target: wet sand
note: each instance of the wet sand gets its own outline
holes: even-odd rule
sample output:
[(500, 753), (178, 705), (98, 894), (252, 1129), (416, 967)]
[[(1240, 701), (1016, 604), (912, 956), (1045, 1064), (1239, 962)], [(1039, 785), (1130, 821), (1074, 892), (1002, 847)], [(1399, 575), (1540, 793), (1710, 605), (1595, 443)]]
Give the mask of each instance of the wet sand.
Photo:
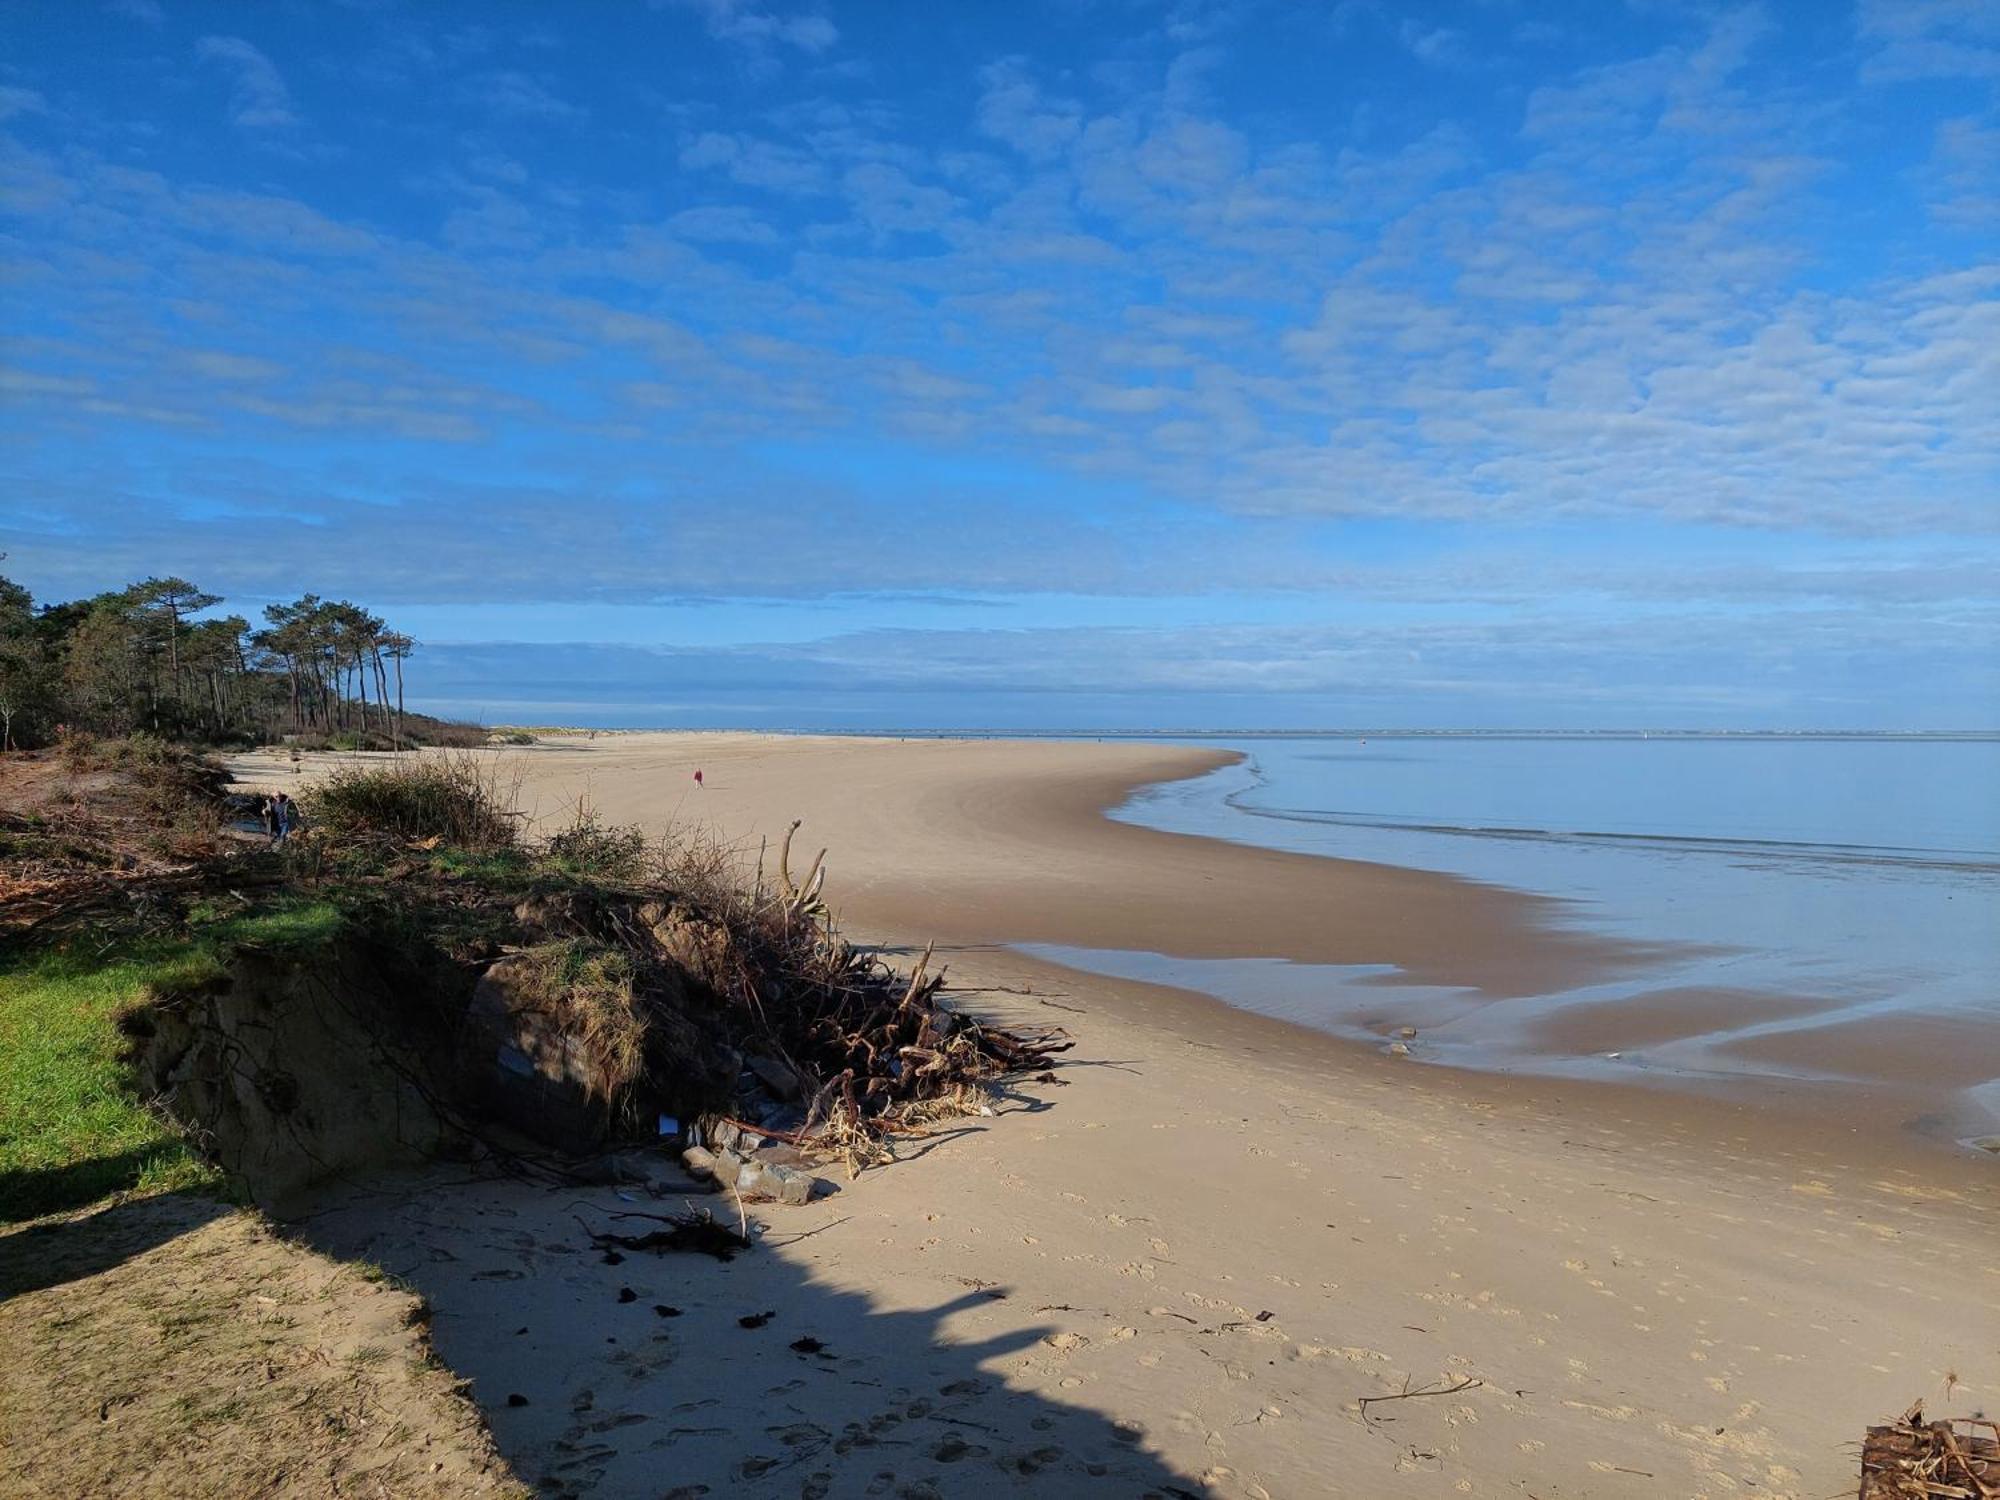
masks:
[[(871, 742), (649, 735), (560, 742), (503, 757), (545, 817), (586, 792), (607, 820), (716, 829), (746, 853), (801, 816), (803, 856), (830, 845), (831, 892), (854, 935), (908, 948), (938, 937), (969, 1005), (1024, 1024), (1063, 1023), (1079, 1042), (1071, 1066), (817, 1205), (766, 1214), (769, 1251), (729, 1266), (589, 1257), (574, 1219), (625, 1208), (614, 1196), (443, 1182), (329, 1205), (313, 1232), (410, 1278), (436, 1306), (436, 1338), (523, 1473), (601, 1495), (1127, 1494), (1816, 1497), (1852, 1490), (1860, 1431), (1923, 1396), (1939, 1414), (2000, 1406), (2000, 1170), (1986, 1160), (1917, 1150), (1809, 1089), (1774, 1088), (1792, 1107), (1427, 1068), (1179, 992), (1073, 973), (999, 946), (1015, 939), (1227, 957), (1289, 951), (1319, 962), (1393, 962), (1495, 999), (1641, 963), (1645, 956), (1561, 933), (1535, 898), (1440, 877), (1239, 849), (1104, 822), (1098, 812), (1143, 779), (1199, 773), (1212, 756), (1138, 745)], [(808, 1335), (832, 1358), (790, 1350)]]

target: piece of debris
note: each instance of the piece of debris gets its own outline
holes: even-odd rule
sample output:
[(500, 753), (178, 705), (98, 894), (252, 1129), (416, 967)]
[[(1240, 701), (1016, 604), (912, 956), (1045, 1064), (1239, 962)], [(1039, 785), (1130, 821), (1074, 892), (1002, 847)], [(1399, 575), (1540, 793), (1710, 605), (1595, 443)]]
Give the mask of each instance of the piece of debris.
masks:
[(683, 1215), (623, 1214), (619, 1216), (651, 1219), (669, 1227), (634, 1236), (587, 1230), (595, 1246), (602, 1249), (614, 1245), (630, 1251), (706, 1253), (723, 1262), (731, 1260), (737, 1252), (751, 1249), (751, 1241), (743, 1234), (717, 1222), (705, 1212), (697, 1211)]
[(775, 1315), (775, 1311), (766, 1311), (761, 1313), (742, 1316), (738, 1320), (739, 1326), (746, 1329), (754, 1329), (764, 1327)]
[(682, 1315), (682, 1309), (664, 1304), (655, 1304), (653, 1310), (660, 1318), (674, 1318)]
[(2000, 1425), (1981, 1419), (1951, 1419), (1925, 1422), (1920, 1399), (1896, 1423), (1868, 1428), (1863, 1446), (1860, 1500), (1925, 1500), (1929, 1497), (1948, 1497), (1952, 1500), (2000, 1500)]
[(804, 1336), (791, 1343), (790, 1348), (796, 1352), (809, 1355), (817, 1355), (823, 1353), (825, 1346), (822, 1341), (810, 1336)]
[(637, 1294), (631, 1287), (622, 1287), (617, 1296), (617, 1301), (621, 1304), (627, 1304), (637, 1301)]
[(525, 1407), (530, 1403), (525, 1395), (518, 1393), (510, 1393), (507, 1398), (507, 1405), (514, 1408)]

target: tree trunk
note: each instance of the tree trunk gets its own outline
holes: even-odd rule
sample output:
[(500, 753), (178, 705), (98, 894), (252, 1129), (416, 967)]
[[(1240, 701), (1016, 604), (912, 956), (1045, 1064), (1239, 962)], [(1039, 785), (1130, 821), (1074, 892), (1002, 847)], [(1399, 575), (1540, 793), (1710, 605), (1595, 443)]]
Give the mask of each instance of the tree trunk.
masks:
[(177, 703), (182, 697), (182, 682), (180, 662), (178, 654), (179, 621), (177, 604), (169, 598), (168, 605), (169, 635), (168, 640), (172, 695)]

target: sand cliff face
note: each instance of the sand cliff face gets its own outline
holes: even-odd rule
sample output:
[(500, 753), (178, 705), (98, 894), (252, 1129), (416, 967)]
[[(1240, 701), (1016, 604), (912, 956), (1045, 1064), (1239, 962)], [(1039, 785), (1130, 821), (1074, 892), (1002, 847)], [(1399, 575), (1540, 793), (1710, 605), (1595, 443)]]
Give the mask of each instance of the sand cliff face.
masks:
[(419, 1044), (410, 1024), (408, 996), (397, 996), (360, 944), (338, 941), (309, 960), (238, 951), (221, 977), (190, 992), (163, 996), (125, 1019), (140, 1093), (157, 1099), (261, 1207), (283, 1204), (311, 1184), (367, 1166), (414, 1162), (435, 1153), (449, 1133), (434, 1101), (454, 1083)]

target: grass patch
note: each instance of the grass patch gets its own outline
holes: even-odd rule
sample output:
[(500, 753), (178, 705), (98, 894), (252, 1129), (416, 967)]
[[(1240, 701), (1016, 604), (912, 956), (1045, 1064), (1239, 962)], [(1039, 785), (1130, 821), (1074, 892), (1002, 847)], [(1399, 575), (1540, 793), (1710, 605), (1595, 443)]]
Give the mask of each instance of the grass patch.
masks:
[(50, 951), (0, 969), (0, 1223), (76, 1207), (115, 1193), (152, 1193), (215, 1185), (220, 1179), (169, 1125), (142, 1104), (131, 1091), (116, 1019), (158, 986), (192, 987), (220, 973), (214, 953), (203, 944), (179, 944), (102, 958)]
[(329, 940), (341, 924), (338, 910), (326, 902), (299, 902), (229, 917), (199, 910), (191, 916), (191, 935), (177, 940), (138, 939), (102, 955), (61, 948), (0, 960), (0, 1224), (83, 1206), (116, 1193), (141, 1195), (220, 1186), (222, 1179), (169, 1124), (134, 1095), (118, 1019), (152, 995), (196, 988), (221, 976), (227, 952), (238, 946), (304, 953)]

